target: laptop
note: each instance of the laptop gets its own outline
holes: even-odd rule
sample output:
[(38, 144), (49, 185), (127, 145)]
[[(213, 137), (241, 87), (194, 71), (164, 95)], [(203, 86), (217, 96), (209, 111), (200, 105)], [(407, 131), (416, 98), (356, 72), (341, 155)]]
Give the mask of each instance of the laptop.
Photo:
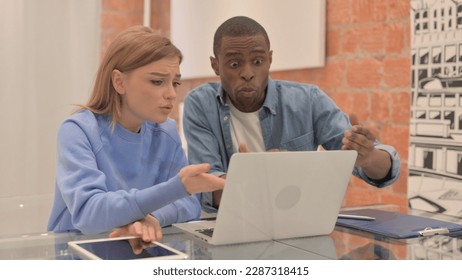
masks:
[(333, 231), (337, 218), (352, 172), (357, 155), (356, 151), (337, 150), (333, 151), (265, 152), (261, 153), (235, 153), (231, 158), (219, 209), (215, 220), (204, 220), (172, 225), (183, 230), (210, 244), (221, 245), (323, 235), (329, 234)]

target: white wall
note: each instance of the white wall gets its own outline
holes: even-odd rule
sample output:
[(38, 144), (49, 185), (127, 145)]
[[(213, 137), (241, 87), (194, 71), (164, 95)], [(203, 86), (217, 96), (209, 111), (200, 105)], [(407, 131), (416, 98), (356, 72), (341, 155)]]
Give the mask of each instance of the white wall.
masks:
[(0, 155), (0, 235), (38, 232), (45, 231), (54, 191), (56, 134), (60, 123), (76, 108), (71, 105), (85, 102), (90, 92), (99, 57), (100, 15), (100, 1), (88, 0), (0, 0), (0, 118), (1, 122)]
[(182, 79), (215, 76), (210, 66), (209, 57), (213, 55), (213, 35), (220, 24), (230, 17), (241, 15), (251, 17), (263, 25), (269, 36), (272, 50), (274, 54), (271, 69), (273, 71), (320, 67), (324, 66), (325, 60), (326, 14), (326, 0), (195, 0), (191, 1), (177, 0), (171, 0), (171, 36), (173, 43), (181, 49), (184, 55), (184, 59), (181, 66)]

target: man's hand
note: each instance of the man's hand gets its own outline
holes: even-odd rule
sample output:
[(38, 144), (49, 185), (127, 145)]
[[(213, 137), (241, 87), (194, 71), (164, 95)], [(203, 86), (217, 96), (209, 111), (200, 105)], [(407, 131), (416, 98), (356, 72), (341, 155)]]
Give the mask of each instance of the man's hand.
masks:
[(239, 153), (246, 153), (250, 152), (246, 144), (244, 143), (240, 143), (239, 148)]
[(369, 129), (360, 124), (356, 115), (352, 114), (350, 116), (350, 122), (353, 129), (345, 131), (342, 141), (342, 150), (355, 150), (359, 153), (356, 161), (355, 166), (363, 169), (363, 170), (369, 178), (377, 180), (383, 179), (388, 173), (391, 167), (391, 159), (388, 153), (381, 150), (375, 149), (374, 144), (376, 137)]
[(355, 114), (350, 114), (350, 122), (353, 129), (345, 131), (342, 141), (343, 146), (342, 147), (343, 150), (356, 150), (358, 153), (358, 157), (355, 165), (358, 167), (362, 167), (363, 165), (367, 165), (368, 160), (374, 150), (374, 143), (376, 139), (374, 134), (367, 128), (361, 125), (360, 124), (358, 119)]

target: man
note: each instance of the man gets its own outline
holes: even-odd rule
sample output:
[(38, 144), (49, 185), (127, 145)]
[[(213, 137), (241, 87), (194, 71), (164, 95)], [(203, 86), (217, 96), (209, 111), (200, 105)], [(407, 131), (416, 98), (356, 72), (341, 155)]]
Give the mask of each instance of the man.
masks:
[[(348, 149), (358, 151), (358, 156), (353, 174), (369, 184), (379, 187), (390, 185), (398, 179), (400, 171), (400, 161), (395, 148), (380, 144), (370, 130), (360, 125), (355, 116), (347, 117), (325, 93), (315, 86), (287, 81), (272, 80), (269, 75), (272, 58), (269, 38), (264, 28), (251, 18), (240, 16), (228, 19), (215, 32), (213, 49), (215, 57), (210, 57), (212, 69), (220, 78), (221, 82), (207, 83), (191, 91), (186, 97), (184, 103), (184, 130), (188, 146), (188, 155), (190, 163), (206, 162), (211, 164), (211, 173), (225, 178), (231, 155), (236, 152), (259, 152), (276, 150), (301, 151), (317, 150), (319, 145), (328, 150)], [(218, 208), (222, 191), (202, 194), (202, 208), (210, 213)]]

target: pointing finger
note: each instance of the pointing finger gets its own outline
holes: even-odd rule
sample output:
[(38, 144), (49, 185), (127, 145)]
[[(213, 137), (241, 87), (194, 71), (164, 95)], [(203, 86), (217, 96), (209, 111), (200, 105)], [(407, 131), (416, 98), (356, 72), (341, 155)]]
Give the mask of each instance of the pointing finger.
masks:
[(350, 119), (350, 122), (352, 126), (357, 125), (359, 125), (359, 120), (357, 116), (353, 113), (349, 115)]

